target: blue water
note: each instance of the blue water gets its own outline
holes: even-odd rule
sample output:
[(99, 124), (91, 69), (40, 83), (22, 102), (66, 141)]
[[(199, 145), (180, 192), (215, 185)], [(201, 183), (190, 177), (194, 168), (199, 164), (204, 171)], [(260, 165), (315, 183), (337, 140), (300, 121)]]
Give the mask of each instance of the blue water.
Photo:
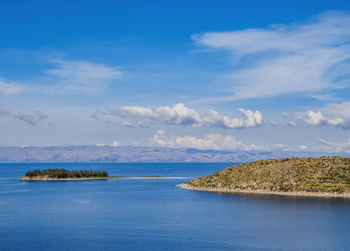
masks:
[(16, 180), (27, 171), (34, 168), (101, 169), (108, 171), (110, 175), (133, 176), (159, 175), (164, 176), (199, 177), (222, 169), (230, 165), (223, 163), (184, 163), (176, 164), (162, 163), (154, 164), (0, 164), (0, 250), (350, 250), (350, 200), (334, 199), (300, 199), (275, 196), (248, 196), (200, 192), (185, 190), (175, 186), (187, 180), (118, 180), (39, 182), (25, 182)]

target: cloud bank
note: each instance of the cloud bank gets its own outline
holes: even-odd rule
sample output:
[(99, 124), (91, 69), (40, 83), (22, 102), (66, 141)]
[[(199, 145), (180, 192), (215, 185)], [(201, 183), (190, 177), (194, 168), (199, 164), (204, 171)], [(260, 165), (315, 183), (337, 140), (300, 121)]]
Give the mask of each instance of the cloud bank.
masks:
[(250, 127), (257, 127), (263, 124), (262, 114), (258, 111), (245, 110), (241, 108), (237, 110), (241, 113), (243, 118), (232, 118), (221, 114), (214, 110), (205, 110), (202, 114), (188, 107), (181, 103), (171, 106), (160, 106), (154, 110), (145, 107), (135, 106), (126, 106), (120, 107), (114, 110), (109, 110), (107, 114), (123, 118), (123, 126), (145, 127), (152, 123), (158, 123), (170, 125), (177, 125), (199, 127), (216, 127), (228, 129), (234, 129)]
[(276, 25), (263, 29), (250, 29), (226, 32), (211, 32), (193, 35), (193, 39), (198, 45), (214, 51), (219, 50), (227, 51), (239, 61), (244, 58), (248, 65), (244, 68), (230, 72), (226, 76), (232, 84), (231, 96), (224, 99), (242, 99), (267, 97), (295, 93), (311, 93), (325, 89), (345, 87), (350, 83), (348, 74), (350, 54), (350, 15), (338, 12), (328, 12), (317, 16), (305, 23), (285, 25)]
[(248, 145), (243, 143), (242, 141), (238, 140), (234, 137), (228, 135), (224, 135), (216, 133), (207, 134), (202, 138), (198, 138), (194, 136), (188, 136), (178, 137), (171, 135), (167, 135), (165, 131), (158, 130), (154, 136), (149, 140), (152, 145), (175, 148), (192, 148), (201, 149), (224, 150), (255, 150), (258, 148), (254, 145)]

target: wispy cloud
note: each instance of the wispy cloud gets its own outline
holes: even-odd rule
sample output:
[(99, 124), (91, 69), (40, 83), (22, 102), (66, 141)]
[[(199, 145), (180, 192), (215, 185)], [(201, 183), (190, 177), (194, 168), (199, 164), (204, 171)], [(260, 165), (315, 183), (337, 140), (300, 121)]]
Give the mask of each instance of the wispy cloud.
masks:
[(276, 127), (296, 127), (297, 125), (296, 123), (292, 121), (283, 123), (279, 123), (271, 120), (267, 120), (269, 121), (265, 121), (270, 125)]
[(54, 63), (56, 64), (54, 68), (47, 70), (48, 76), (49, 74), (48, 80), (51, 81), (54, 85), (54, 87), (49, 89), (54, 92), (63, 92), (74, 93), (79, 92), (92, 93), (100, 90), (105, 88), (113, 80), (121, 78), (123, 72), (118, 69), (101, 64), (98, 64), (85, 61), (75, 61), (59, 60), (55, 60)]
[(106, 89), (113, 81), (122, 78), (123, 72), (117, 68), (85, 61), (51, 60), (52, 67), (44, 72), (42, 77), (35, 79), (24, 81), (20, 83), (8, 79), (0, 78), (0, 95), (5, 95), (22, 93), (27, 94), (60, 94), (64, 95), (77, 94), (81, 93), (86, 94), (95, 94), (95, 93)]
[(1, 78), (0, 79), (0, 95), (9, 95), (19, 93), (25, 91), (27, 88), (23, 85), (21, 85), (15, 82), (6, 80), (7, 79)]
[(165, 131), (158, 130), (153, 137), (149, 139), (150, 143), (153, 145), (165, 147), (188, 148), (204, 149), (223, 150), (254, 150), (258, 148), (254, 145), (249, 145), (245, 144), (241, 141), (236, 139), (236, 138), (229, 135), (224, 135), (216, 133), (208, 134), (201, 138), (196, 137), (187, 135), (182, 137), (171, 135), (167, 135)]
[[(170, 106), (160, 106), (154, 110), (146, 107), (134, 106), (126, 106), (120, 107), (114, 110), (108, 110), (105, 114), (121, 117), (123, 121), (123, 125), (126, 126), (145, 127), (153, 123), (158, 123), (172, 125), (177, 125), (199, 127), (215, 127), (233, 129), (251, 127), (256, 127), (262, 125), (263, 121), (261, 113), (257, 111), (246, 110), (241, 108), (237, 110), (242, 114), (243, 118), (232, 118), (221, 114), (214, 110), (205, 110), (204, 112), (200, 113), (192, 109), (181, 103)], [(93, 115), (95, 119), (97, 115)]]
[(346, 140), (348, 141), (340, 142), (334, 142), (322, 139), (317, 140), (320, 142), (325, 150), (329, 152), (350, 152), (350, 139)]
[(0, 110), (0, 116), (8, 116), (25, 122), (28, 124), (33, 126), (38, 124), (38, 123), (47, 119), (49, 117), (43, 113), (39, 111), (36, 111), (35, 114), (28, 114), (20, 112), (13, 110)]
[(245, 62), (249, 62), (249, 66), (226, 74), (227, 79), (232, 83), (231, 95), (223, 98), (225, 100), (267, 97), (295, 93), (315, 93), (324, 89), (346, 87), (349, 83), (347, 67), (350, 56), (350, 15), (337, 12), (326, 12), (305, 23), (285, 25), (276, 25), (263, 29), (250, 29), (227, 32), (213, 32), (194, 35), (193, 38), (198, 45), (213, 50), (225, 50), (235, 57), (238, 61), (244, 58)]

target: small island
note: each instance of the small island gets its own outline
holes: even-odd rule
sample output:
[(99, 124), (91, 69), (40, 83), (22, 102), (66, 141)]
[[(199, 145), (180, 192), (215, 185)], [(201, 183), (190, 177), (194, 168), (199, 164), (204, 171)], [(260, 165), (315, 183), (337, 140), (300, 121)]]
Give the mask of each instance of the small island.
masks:
[(74, 170), (72, 171), (64, 169), (51, 169), (41, 170), (37, 169), (35, 170), (26, 172), (25, 176), (20, 177), (19, 180), (26, 181), (70, 181), (75, 180), (73, 181), (80, 180), (97, 180), (120, 179), (181, 179), (184, 177), (173, 177), (153, 176), (133, 177), (113, 176), (109, 176), (108, 172), (104, 171), (88, 170)]
[(218, 192), (243, 193), (260, 194), (270, 194), (296, 196), (336, 197), (350, 198), (350, 158), (334, 157), (323, 157), (319, 158), (296, 158), (276, 159), (262, 160), (230, 167), (223, 170), (204, 177), (196, 178), (178, 186), (186, 189), (203, 191)]

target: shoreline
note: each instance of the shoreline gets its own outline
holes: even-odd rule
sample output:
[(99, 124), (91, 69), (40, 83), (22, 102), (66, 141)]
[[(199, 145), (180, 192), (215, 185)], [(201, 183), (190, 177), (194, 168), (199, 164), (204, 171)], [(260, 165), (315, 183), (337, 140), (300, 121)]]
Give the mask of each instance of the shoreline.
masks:
[(306, 192), (278, 192), (264, 191), (256, 190), (258, 191), (250, 190), (238, 190), (230, 189), (208, 188), (201, 188), (193, 187), (184, 183), (177, 185), (177, 186), (184, 189), (197, 191), (208, 192), (224, 193), (241, 194), (262, 195), (276, 195), (280, 196), (301, 197), (307, 197), (328, 198), (341, 198), (350, 199), (350, 193), (343, 194), (329, 193)]
[(102, 180), (121, 179), (186, 179), (186, 177), (172, 177), (154, 176), (132, 177), (113, 176), (107, 177), (100, 177), (80, 178), (59, 178), (39, 177), (30, 177), (22, 176), (18, 179), (21, 181), (74, 181), (93, 180)]

